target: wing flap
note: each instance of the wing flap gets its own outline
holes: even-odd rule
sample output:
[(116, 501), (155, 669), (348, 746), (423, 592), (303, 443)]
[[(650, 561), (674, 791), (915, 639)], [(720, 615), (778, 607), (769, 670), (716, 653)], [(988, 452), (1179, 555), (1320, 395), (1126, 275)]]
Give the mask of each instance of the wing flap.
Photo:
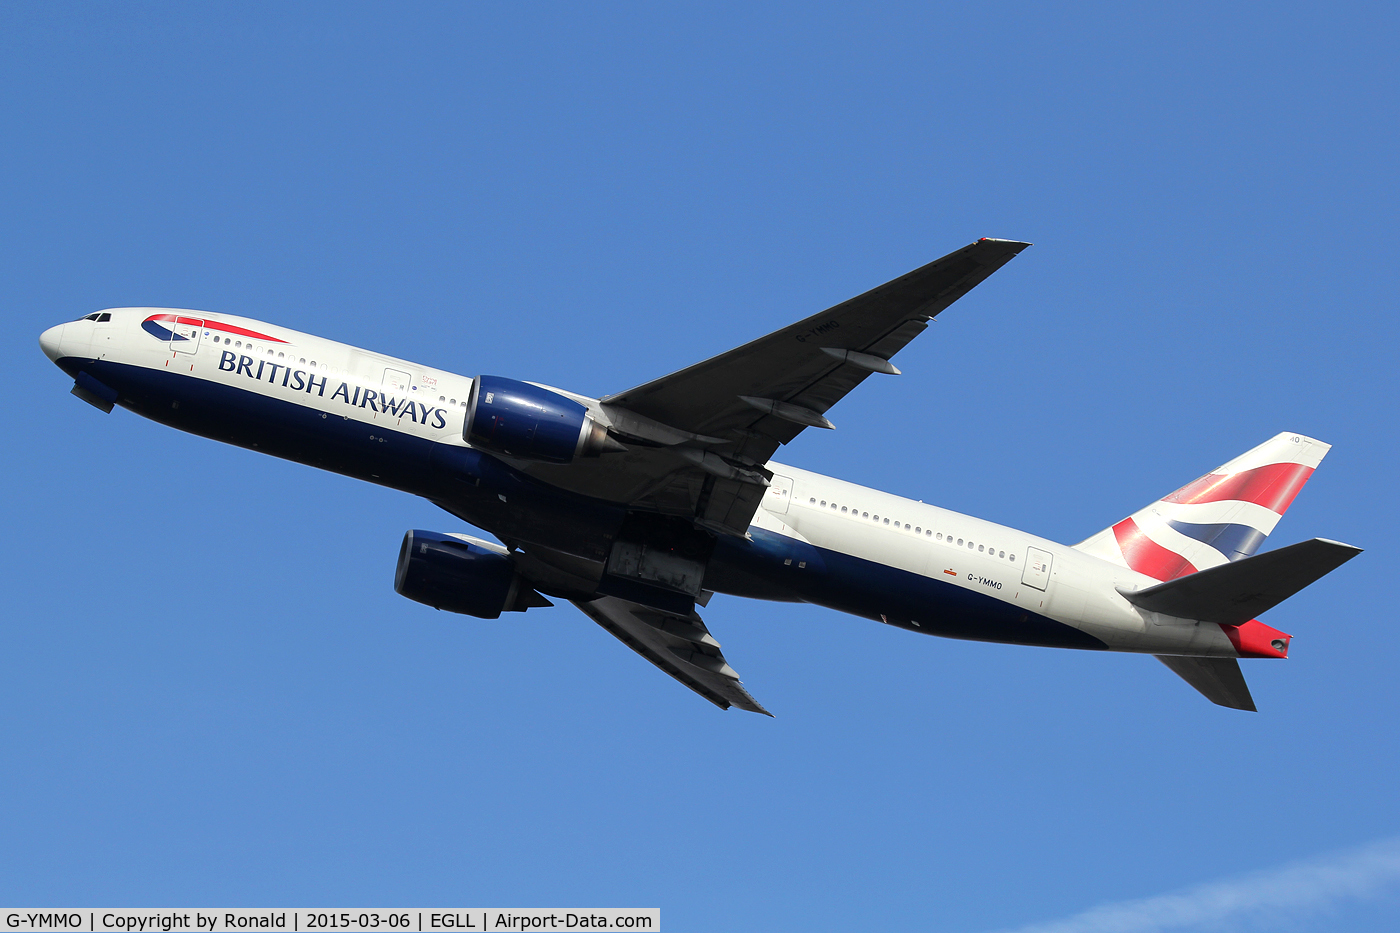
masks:
[(1207, 569), (1137, 591), (1118, 591), (1130, 602), (1146, 610), (1180, 618), (1240, 626), (1291, 596), (1360, 553), (1362, 549), (1326, 539), (1313, 539)]
[(1249, 711), (1257, 710), (1237, 660), (1232, 658), (1209, 658), (1170, 656), (1155, 656), (1165, 665), (1213, 703), (1224, 707)]
[(686, 616), (661, 611), (615, 597), (605, 596), (590, 601), (574, 600), (574, 605), (629, 647), (684, 685), (722, 709), (734, 707), (771, 716), (741, 685), (737, 674), (724, 658), (719, 646), (696, 612)]

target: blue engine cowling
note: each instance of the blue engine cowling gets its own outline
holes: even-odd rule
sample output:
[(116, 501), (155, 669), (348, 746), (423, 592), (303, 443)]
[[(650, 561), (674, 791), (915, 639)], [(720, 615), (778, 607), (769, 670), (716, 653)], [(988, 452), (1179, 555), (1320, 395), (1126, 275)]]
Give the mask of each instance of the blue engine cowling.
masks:
[(597, 456), (608, 449), (624, 449), (608, 437), (606, 428), (589, 417), (585, 406), (563, 395), (528, 383), (496, 376), (478, 376), (469, 395), (463, 438), (474, 447), (524, 459), (566, 464), (578, 457)]
[(410, 530), (404, 537), (396, 570), (394, 588), (400, 595), (438, 609), (490, 619), (498, 618), (503, 611), (522, 611), (533, 606), (553, 605), (534, 591), (515, 571), (509, 557), (453, 536), (430, 531)]

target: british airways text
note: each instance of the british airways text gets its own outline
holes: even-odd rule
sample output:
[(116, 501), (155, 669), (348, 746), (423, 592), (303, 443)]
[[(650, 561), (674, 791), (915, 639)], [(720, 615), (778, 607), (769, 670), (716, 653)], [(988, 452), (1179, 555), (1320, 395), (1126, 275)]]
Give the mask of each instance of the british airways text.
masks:
[[(419, 424), (428, 425), (439, 429), (446, 427), (445, 410), (404, 398), (400, 399), (383, 392), (340, 381), (339, 385), (331, 394), (331, 400), (343, 399), (344, 404), (401, 418), (406, 417)], [(283, 364), (223, 350), (218, 369), (262, 381), (265, 375), (269, 384), (276, 384), (325, 398), (328, 378)]]

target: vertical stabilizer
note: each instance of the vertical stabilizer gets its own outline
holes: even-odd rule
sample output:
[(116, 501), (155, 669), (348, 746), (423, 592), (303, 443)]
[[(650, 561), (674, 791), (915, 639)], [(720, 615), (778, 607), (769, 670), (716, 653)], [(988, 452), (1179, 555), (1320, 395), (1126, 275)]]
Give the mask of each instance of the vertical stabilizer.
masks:
[(1330, 445), (1305, 436), (1284, 432), (1116, 524), (1075, 545), (1077, 549), (1160, 580), (1169, 580), (1253, 555), (1289, 507), (1293, 499), (1329, 450)]

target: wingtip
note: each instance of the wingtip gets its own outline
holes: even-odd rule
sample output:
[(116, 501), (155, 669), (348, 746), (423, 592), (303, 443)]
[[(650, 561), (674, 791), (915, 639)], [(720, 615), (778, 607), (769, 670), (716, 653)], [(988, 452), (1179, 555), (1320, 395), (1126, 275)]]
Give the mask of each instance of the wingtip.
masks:
[(1018, 241), (1010, 239), (994, 238), (983, 237), (978, 239), (977, 243), (989, 243), (1000, 244), (1015, 247), (1017, 252), (1034, 244), (1026, 241)]

